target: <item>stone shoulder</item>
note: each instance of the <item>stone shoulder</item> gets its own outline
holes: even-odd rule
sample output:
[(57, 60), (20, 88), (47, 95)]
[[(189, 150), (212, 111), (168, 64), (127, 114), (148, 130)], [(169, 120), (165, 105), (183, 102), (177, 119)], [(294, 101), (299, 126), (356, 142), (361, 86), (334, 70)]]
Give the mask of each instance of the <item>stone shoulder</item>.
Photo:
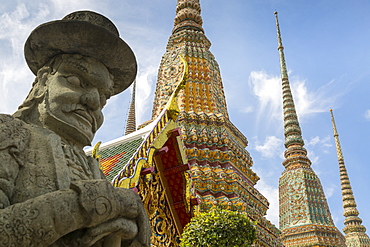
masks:
[(12, 116), (7, 114), (0, 114), (0, 149), (3, 149), (11, 146), (16, 147), (19, 151), (24, 149), (28, 142), (30, 135), (30, 131), (26, 126), (26, 125), (23, 121)]

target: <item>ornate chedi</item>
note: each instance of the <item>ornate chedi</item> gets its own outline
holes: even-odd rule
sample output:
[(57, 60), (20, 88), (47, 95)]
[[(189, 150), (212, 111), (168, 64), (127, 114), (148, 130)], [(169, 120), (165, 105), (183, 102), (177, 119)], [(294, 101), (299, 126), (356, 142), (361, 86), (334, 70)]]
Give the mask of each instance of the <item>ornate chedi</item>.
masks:
[(284, 154), (285, 158), (283, 164), (285, 168), (279, 181), (279, 200), (281, 240), (286, 247), (295, 246), (345, 246), (343, 235), (338, 230), (333, 223), (329, 209), (320, 180), (311, 167), (311, 162), (307, 156), (307, 152), (304, 147), (304, 143), (295, 108), (292, 93), (290, 87), (285, 61), (284, 53), (278, 20), (277, 12), (275, 12), (278, 41), (278, 48), (280, 59), (283, 100), (284, 124), (285, 145), (286, 150)]
[(200, 202), (196, 210), (204, 211), (208, 210), (215, 204), (234, 210), (245, 211), (251, 219), (258, 222), (258, 239), (255, 246), (281, 246), (279, 239), (279, 230), (268, 221), (265, 217), (269, 204), (266, 198), (254, 187), (260, 178), (251, 169), (253, 162), (248, 152), (245, 148), (248, 143), (246, 138), (229, 120), (219, 67), (213, 55), (209, 50), (211, 44), (205, 35), (202, 26), (201, 10), (199, 0), (178, 0), (176, 10), (173, 32), (169, 39), (165, 54), (162, 59), (159, 69), (152, 115), (152, 119), (156, 119), (164, 108), (183, 72), (183, 67), (179, 55), (183, 55), (188, 64), (189, 73), (184, 89), (179, 94), (178, 104), (180, 112), (177, 120), (180, 125), (186, 153), (191, 167), (190, 173), (192, 178), (195, 193)]
[(344, 160), (338, 134), (332, 110), (330, 110), (331, 115), (334, 134), (339, 166), (342, 196), (344, 211), (345, 220), (344, 221), (345, 227), (343, 230), (345, 234), (346, 241), (347, 247), (370, 247), (370, 239), (366, 232), (366, 228), (362, 225), (362, 221), (359, 217), (359, 212), (357, 209), (357, 204), (356, 204), (349, 178), (344, 161)]
[(135, 131), (136, 131), (136, 118), (135, 113), (136, 115), (135, 108), (135, 99), (136, 85), (136, 81), (134, 81), (132, 87), (132, 96), (130, 104), (129, 109), (126, 126), (125, 133), (125, 135), (127, 135)]

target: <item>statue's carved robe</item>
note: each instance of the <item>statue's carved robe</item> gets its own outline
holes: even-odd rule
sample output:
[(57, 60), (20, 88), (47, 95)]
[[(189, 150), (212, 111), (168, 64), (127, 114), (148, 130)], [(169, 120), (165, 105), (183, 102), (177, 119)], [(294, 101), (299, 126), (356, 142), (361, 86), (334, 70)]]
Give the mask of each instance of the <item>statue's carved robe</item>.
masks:
[[(84, 211), (79, 200), (79, 196), (76, 190), (70, 189), (71, 181), (84, 180), (100, 181), (103, 177), (96, 160), (81, 153), (76, 154), (72, 147), (62, 143), (61, 138), (50, 130), (34, 125), (26, 123), (9, 115), (0, 114), (0, 246), (64, 246), (63, 242), (69, 241), (67, 236), (62, 241), (61, 237), (73, 231), (80, 229), (85, 225), (89, 218)], [(92, 194), (91, 199), (96, 196)]]

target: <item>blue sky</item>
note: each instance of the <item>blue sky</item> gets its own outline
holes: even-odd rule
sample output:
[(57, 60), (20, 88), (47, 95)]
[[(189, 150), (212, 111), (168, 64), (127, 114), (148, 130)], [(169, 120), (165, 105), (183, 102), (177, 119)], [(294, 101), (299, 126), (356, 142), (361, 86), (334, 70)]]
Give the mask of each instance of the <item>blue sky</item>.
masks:
[[(363, 223), (370, 230), (369, 198), (370, 184), (370, 161), (367, 156), (370, 146), (370, 103), (368, 99), (370, 91), (370, 14), (370, 2), (363, 0), (343, 1), (318, 0), (314, 1), (292, 0), (223, 0), (201, 0), (202, 16), (206, 35), (212, 44), (210, 49), (219, 64), (231, 120), (249, 140), (248, 150), (254, 161), (253, 168), (261, 178), (256, 187), (269, 199), (271, 207), (267, 216), (273, 223), (278, 224), (278, 180), (283, 168), (282, 163), (284, 150), (281, 90), (274, 11), (278, 11), (289, 76), (303, 135), (313, 168), (321, 179), (335, 223), (339, 229), (343, 229), (343, 221), (338, 166), (329, 109), (333, 108), (345, 161)], [(41, 23), (62, 18), (72, 11), (87, 9), (99, 12), (110, 18), (117, 25), (121, 36), (132, 48), (136, 55), (139, 66), (137, 81), (137, 102), (138, 124), (150, 119), (158, 67), (173, 27), (176, 0), (109, 0), (105, 1), (91, 0), (40, 0), (36, 1), (16, 0), (4, 0), (0, 6), (0, 113), (13, 113), (27, 95), (34, 77), (26, 65), (23, 56), (23, 45), (30, 32)], [(111, 99), (104, 111), (106, 121), (96, 136), (95, 141), (107, 141), (120, 137), (124, 131), (130, 96), (130, 89)]]

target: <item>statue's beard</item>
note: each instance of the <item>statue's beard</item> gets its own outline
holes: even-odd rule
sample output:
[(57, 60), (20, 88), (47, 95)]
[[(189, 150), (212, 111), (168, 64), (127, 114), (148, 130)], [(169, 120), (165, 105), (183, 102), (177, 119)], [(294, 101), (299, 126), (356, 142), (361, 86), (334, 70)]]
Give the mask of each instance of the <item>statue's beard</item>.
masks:
[[(46, 93), (43, 102), (39, 106), (40, 115), (40, 119), (44, 127), (54, 132), (62, 138), (71, 143), (75, 144), (79, 144), (83, 146), (91, 146), (91, 143), (97, 128), (97, 125), (95, 119), (93, 120), (91, 125), (82, 123), (85, 122), (89, 122), (85, 119), (83, 119), (74, 113), (79, 106), (68, 104), (64, 105), (60, 107), (60, 114), (64, 114), (64, 116), (72, 118), (70, 122), (62, 119), (53, 113), (48, 102), (48, 93)], [(74, 121), (75, 125), (70, 123)]]

